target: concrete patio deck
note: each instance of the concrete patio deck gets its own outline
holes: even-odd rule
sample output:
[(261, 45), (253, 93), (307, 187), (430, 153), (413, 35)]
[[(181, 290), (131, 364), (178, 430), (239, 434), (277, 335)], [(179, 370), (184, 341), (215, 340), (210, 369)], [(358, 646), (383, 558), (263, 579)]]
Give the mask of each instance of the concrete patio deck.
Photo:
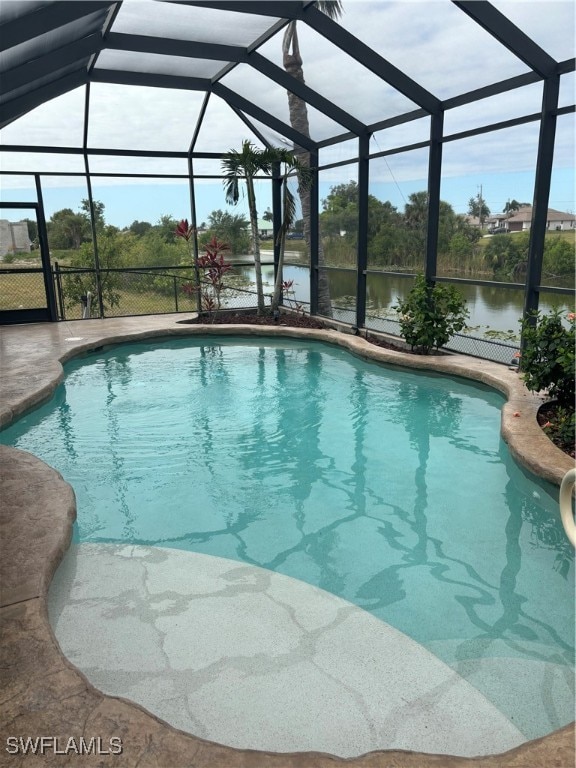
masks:
[[(544, 738), (520, 746), (502, 755), (468, 758), (393, 750), (373, 752), (347, 761), (327, 754), (306, 752), (281, 754), (223, 747), (175, 729), (130, 701), (106, 696), (89, 683), (60, 650), (47, 619), (46, 596), (53, 575), (69, 545), (76, 506), (73, 491), (54, 470), (30, 454), (0, 446), (2, 497), (0, 540), (2, 558), (0, 566), (2, 650), (2, 763), (8, 765), (76, 765), (237, 767), (247, 768), (308, 766), (316, 768), (341, 764), (364, 768), (426, 768), (430, 766), (473, 766), (510, 768), (572, 765), (574, 760), (574, 725), (568, 726)], [(381, 349), (358, 338), (331, 330), (317, 331), (273, 327), (266, 329), (241, 326), (201, 326), (177, 324), (183, 316), (165, 316), (111, 319), (0, 328), (1, 388), (3, 400), (0, 412), (0, 424), (5, 425), (50, 397), (62, 377), (61, 362), (90, 349), (122, 341), (171, 335), (182, 336), (201, 333), (288, 336), (319, 339), (345, 346), (354, 353), (404, 367), (428, 369), (482, 381), (502, 391), (508, 399), (502, 413), (502, 432), (516, 458), (532, 471), (557, 484), (573, 462), (549, 442), (536, 423), (535, 416), (540, 400), (525, 390), (516, 372), (503, 366), (460, 356), (421, 358)], [(7, 751), (7, 737), (53, 737), (42, 757)], [(101, 738), (99, 754), (78, 756), (74, 750), (61, 754), (71, 738), (77, 745), (80, 739)], [(109, 754), (111, 737), (122, 739), (122, 754)]]

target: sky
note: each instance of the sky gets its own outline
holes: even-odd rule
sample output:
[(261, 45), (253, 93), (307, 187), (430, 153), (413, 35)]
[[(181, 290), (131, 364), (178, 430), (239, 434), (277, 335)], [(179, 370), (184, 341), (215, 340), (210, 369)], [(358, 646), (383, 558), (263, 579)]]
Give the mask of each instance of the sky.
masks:
[[(122, 228), (128, 226), (135, 220), (155, 223), (164, 215), (170, 215), (176, 219), (191, 218), (190, 204), (187, 183), (181, 185), (163, 183), (159, 185), (94, 186), (94, 198), (104, 202), (106, 223)], [(469, 199), (481, 194), (492, 213), (502, 212), (508, 199), (532, 204), (534, 176), (532, 172), (485, 175), (481, 174), (444, 179), (440, 196), (452, 204), (456, 213), (467, 213)], [(246, 200), (241, 199), (236, 208), (226, 206), (220, 183), (209, 184), (198, 183), (197, 192), (197, 224), (207, 221), (210, 213), (218, 209), (247, 216)], [(410, 193), (426, 189), (426, 179), (398, 183), (380, 183), (371, 185), (369, 192), (382, 200), (388, 200), (402, 212)], [(66, 207), (78, 212), (82, 199), (87, 197), (86, 189), (75, 187), (47, 187), (44, 191), (45, 210), (48, 218), (56, 211)], [(567, 170), (556, 174), (549, 207), (563, 211), (574, 212), (574, 173)], [(260, 215), (272, 204), (267, 184), (261, 184), (258, 196), (258, 206)], [(33, 190), (10, 190), (10, 197), (23, 202), (35, 200)], [(25, 212), (14, 212), (3, 210), (0, 217), (16, 220), (29, 215)], [(320, 189), (320, 200), (325, 199), (334, 184), (325, 182)], [(357, 179), (353, 174), (342, 175), (340, 184)]]
[[(381, 0), (345, 0), (341, 24), (441, 100), (526, 71), (526, 66), (447, 0), (385, 2)], [(153, 150), (187, 150), (203, 100), (204, 93), (96, 83), (92, 85), (88, 146)], [(469, 199), (480, 193), (493, 213), (501, 211), (509, 198), (532, 203), (538, 126), (534, 123), (444, 144), (442, 196), (459, 213), (466, 213)], [(299, 36), (307, 84), (366, 124), (416, 108), (406, 97), (386, 85), (307, 26), (299, 24)], [(93, 178), (93, 195), (104, 203), (107, 222), (123, 228), (135, 220), (155, 222), (163, 215), (191, 218), (187, 181), (130, 183)], [(82, 142), (84, 89), (77, 89), (34, 110), (0, 131), (0, 143), (80, 147)], [(559, 61), (574, 56), (574, 3), (561, 0), (494, 0), (495, 5)], [(471, 105), (446, 112), (445, 135), (540, 111), (543, 87), (538, 83)], [(411, 193), (426, 189), (427, 162), (425, 149), (372, 161), (369, 192), (401, 209)], [(213, 10), (197, 8), (193, 30), (178, 22), (185, 8), (163, 3), (166, 29), (149, 26), (148, 10), (158, 6), (148, 0), (126, 0), (118, 17), (118, 31), (189, 37), (199, 40), (215, 39)], [(196, 146), (197, 151), (225, 152), (254, 135), (219, 97), (212, 95)], [(550, 207), (575, 212), (574, 114), (559, 117)], [(289, 124), (287, 95), (246, 64), (238, 65), (221, 82)], [(0, 154), (1, 170), (84, 171), (81, 155)], [(138, 172), (187, 173), (186, 161), (92, 157), (91, 172)], [(42, 176), (46, 217), (65, 206), (77, 210), (87, 193), (76, 178)], [(428, 139), (429, 122), (427, 118), (373, 134), (370, 151), (377, 152)], [(197, 222), (205, 221), (212, 210), (226, 209), (221, 182), (204, 180), (196, 182)], [(36, 200), (28, 176), (0, 176), (0, 200)], [(320, 198), (324, 200), (332, 186), (358, 178), (355, 164), (320, 172)], [(247, 45), (250, 33), (237, 13), (217, 30), (222, 41)], [(309, 109), (311, 136), (320, 140), (345, 131), (313, 108)], [(321, 151), (320, 164), (346, 160), (357, 153), (356, 142), (347, 142)], [(259, 49), (259, 53), (281, 66), (281, 37), (277, 34)], [(111, 54), (100, 62), (102, 67), (128, 66), (143, 70), (151, 58), (120, 60)], [(560, 105), (574, 104), (574, 73), (562, 78)], [(220, 161), (197, 161), (194, 170), (202, 174), (219, 174)], [(222, 66), (220, 62), (198, 62), (180, 59), (179, 67), (201, 67), (204, 75), (211, 75), (206, 68)], [(259, 212), (271, 205), (268, 183), (259, 184)], [(280, 145), (283, 137), (259, 124), (265, 137)], [(246, 213), (245, 199), (233, 213)], [(165, 59), (152, 62), (157, 68), (167, 66)], [(255, 20), (264, 29), (271, 20)]]

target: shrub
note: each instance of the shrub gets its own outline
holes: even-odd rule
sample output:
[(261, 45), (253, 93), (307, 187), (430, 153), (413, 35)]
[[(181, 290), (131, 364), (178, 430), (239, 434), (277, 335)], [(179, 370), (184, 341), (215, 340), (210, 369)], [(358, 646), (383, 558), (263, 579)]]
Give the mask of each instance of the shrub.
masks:
[(556, 276), (561, 275), (573, 275), (574, 271), (574, 246), (565, 240), (557, 237), (550, 236), (546, 238), (544, 250), (543, 267), (546, 273)]
[(576, 419), (574, 409), (571, 410), (558, 406), (554, 414), (547, 423), (543, 425), (543, 429), (553, 442), (564, 450), (574, 450), (574, 437), (576, 429)]
[(447, 343), (452, 336), (463, 329), (469, 313), (466, 307), (466, 301), (454, 286), (450, 286), (428, 283), (423, 275), (418, 275), (412, 289), (404, 300), (398, 299), (399, 303), (392, 308), (398, 312), (402, 336), (412, 349), (428, 355), (432, 348), (439, 348)]
[(575, 313), (569, 313), (563, 323), (563, 315), (557, 310), (546, 315), (536, 312), (522, 321), (523, 344), (521, 364), (525, 384), (529, 390), (537, 392), (545, 390), (551, 398), (556, 399), (560, 405), (574, 412), (575, 382)]

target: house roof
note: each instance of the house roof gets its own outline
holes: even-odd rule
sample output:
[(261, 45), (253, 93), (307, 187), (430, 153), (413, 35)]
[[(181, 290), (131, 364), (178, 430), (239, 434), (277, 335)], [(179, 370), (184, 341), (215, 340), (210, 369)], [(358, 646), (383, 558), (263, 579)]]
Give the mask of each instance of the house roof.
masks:
[[(547, 221), (572, 221), (576, 220), (576, 216), (570, 213), (558, 211), (550, 208), (548, 208)], [(532, 206), (526, 206), (518, 211), (516, 214), (508, 218), (508, 222), (524, 222), (531, 221), (532, 217)]]

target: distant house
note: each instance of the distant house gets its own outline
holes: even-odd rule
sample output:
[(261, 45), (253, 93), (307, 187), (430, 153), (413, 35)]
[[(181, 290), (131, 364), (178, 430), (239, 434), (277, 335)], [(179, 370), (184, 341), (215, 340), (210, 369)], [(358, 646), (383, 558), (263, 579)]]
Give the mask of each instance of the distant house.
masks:
[(13, 254), (19, 252), (30, 252), (31, 248), (27, 222), (26, 221), (14, 222), (8, 220), (0, 219), (0, 261), (8, 254)]
[(484, 224), (486, 228), (490, 231), (495, 229), (499, 229), (505, 226), (505, 222), (509, 216), (509, 214), (501, 213), (503, 214), (498, 214), (492, 215), (486, 218)]
[(265, 239), (269, 239), (273, 237), (273, 223), (267, 220), (259, 219), (258, 222), (258, 229), (260, 238)]
[[(514, 213), (503, 218), (497, 216), (498, 223), (493, 226), (489, 226), (489, 231), (500, 227), (509, 232), (513, 232), (526, 231), (530, 230), (532, 218), (532, 206), (524, 206)], [(549, 208), (547, 214), (547, 221), (546, 228), (551, 231), (558, 230), (572, 230), (576, 229), (576, 216), (570, 213), (559, 211)]]

